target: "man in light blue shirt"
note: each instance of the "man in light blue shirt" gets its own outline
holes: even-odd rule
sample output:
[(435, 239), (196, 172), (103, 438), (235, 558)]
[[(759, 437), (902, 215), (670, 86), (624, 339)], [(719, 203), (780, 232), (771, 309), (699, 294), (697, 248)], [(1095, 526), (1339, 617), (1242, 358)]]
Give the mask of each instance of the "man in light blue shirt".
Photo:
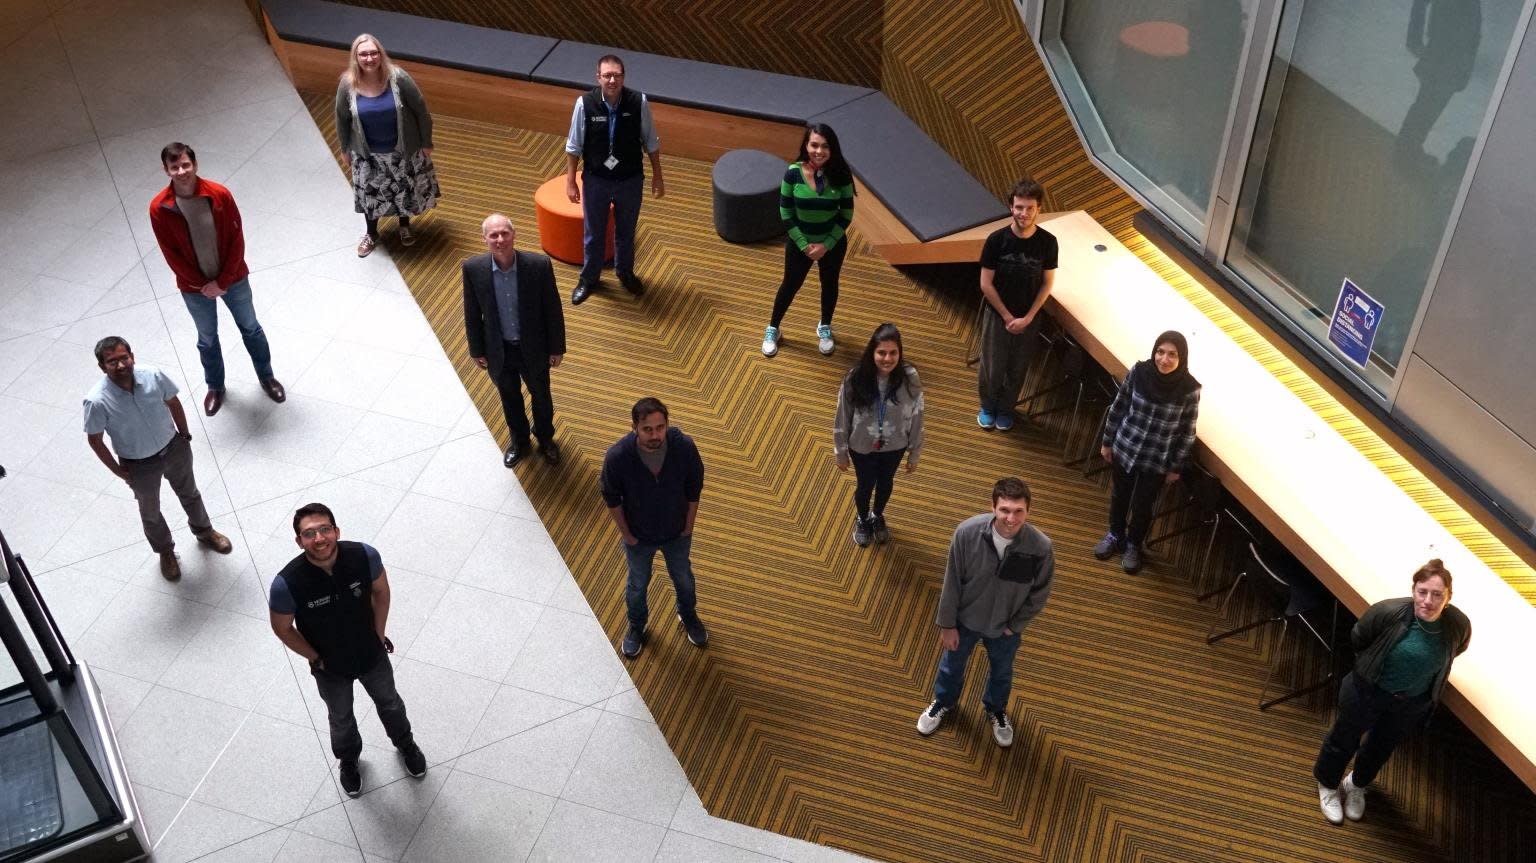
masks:
[[(170, 529), (160, 511), (159, 498), (162, 478), (170, 482), (188, 516), (188, 525), (199, 542), (224, 555), (231, 551), (230, 540), (213, 528), (195, 481), (186, 415), (177, 395), (180, 390), (161, 370), (150, 366), (136, 368), (130, 345), (121, 337), (111, 336), (101, 339), (94, 348), (99, 367), (106, 374), (84, 398), (84, 428), (89, 446), (105, 466), (129, 485), (137, 502), (146, 538), (160, 559), (161, 574), (170, 582), (180, 579), (180, 571)], [(111, 436), (111, 451), (102, 436)]]
[[(650, 160), (653, 196), (665, 195), (658, 140), (645, 94), (624, 87), (625, 71), (622, 59), (607, 54), (597, 62), (597, 87), (576, 100), (565, 150), (567, 157), (567, 195), (572, 203), (582, 203), (584, 230), (583, 267), (571, 298), (572, 306), (581, 304), (598, 286), (604, 261), (610, 204), (614, 220), (615, 271), (623, 287), (638, 298), (646, 289), (634, 271), (634, 242), (643, 193), (645, 160)], [(577, 183), (577, 163), (581, 163), (581, 185)]]

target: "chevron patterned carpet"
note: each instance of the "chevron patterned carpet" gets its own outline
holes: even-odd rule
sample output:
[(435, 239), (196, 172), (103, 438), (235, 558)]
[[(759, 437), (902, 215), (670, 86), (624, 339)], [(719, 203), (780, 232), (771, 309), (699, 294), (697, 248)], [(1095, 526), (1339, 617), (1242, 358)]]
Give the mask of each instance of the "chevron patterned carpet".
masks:
[[(1332, 710), (1328, 691), (1261, 714), (1254, 705), (1271, 656), (1291, 657), (1268, 629), (1210, 647), (1202, 641), (1213, 611), (1194, 602), (1189, 574), (1200, 540), (1170, 547), (1143, 577), (1129, 578), (1086, 553), (1103, 528), (1108, 496), (1097, 480), (1063, 467), (1053, 422), (1004, 436), (974, 426), (974, 373), (964, 365), (974, 310), (974, 267), (894, 272), (858, 239), (857, 217), (837, 317), (840, 346), (831, 360), (815, 352), (816, 288), (809, 285), (787, 317), (782, 353), (770, 361), (757, 351), (783, 254), (779, 245), (729, 246), (713, 234), (708, 164), (668, 157), (668, 197), (644, 204), (638, 268), (652, 289), (639, 301), (613, 286), (567, 313), (570, 352), (555, 376), (556, 425), (568, 458), (559, 469), (525, 463), (518, 475), (600, 620), (616, 641), (623, 628), (623, 560), (595, 489), (603, 451), (627, 429), (629, 405), (641, 394), (659, 394), (702, 449), (708, 472), (694, 546), (701, 612), (714, 634), (707, 651), (690, 647), (668, 614), (670, 588), (659, 574), (653, 590), (652, 641), (630, 670), (665, 735), (712, 814), (883, 859), (901, 861), (1528, 861), (1536, 859), (1536, 799), (1449, 714), (1403, 748), (1384, 774), (1366, 823), (1333, 829), (1318, 814), (1309, 767)], [(938, 653), (932, 621), (950, 531), (961, 518), (987, 509), (990, 483), (1007, 472), (1024, 476), (1035, 489), (1034, 521), (1057, 542), (1058, 583), (1049, 607), (1028, 631), (1017, 662), (1013, 705), (1018, 740), (1009, 751), (994, 747), (978, 708), (983, 658), (976, 658), (958, 722), (923, 740), (912, 725), (927, 700)], [(491, 428), (506, 440), (495, 392), (464, 352), (458, 262), (482, 249), (478, 226), (485, 213), (502, 209), (514, 219), (523, 248), (537, 247), (531, 192), (564, 166), (559, 138), (440, 115), (434, 136), (444, 200), (420, 225), (418, 246), (396, 256), (403, 274)], [(920, 471), (900, 476), (888, 515), (895, 539), (885, 548), (857, 549), (850, 543), (852, 481), (831, 466), (830, 425), (838, 380), (876, 323), (897, 321), (927, 387), (929, 443)], [(305, 98), (334, 147), (329, 94)], [(574, 268), (556, 264), (563, 295), (574, 285)], [(1303, 653), (1294, 663), (1305, 675), (1320, 665)]]

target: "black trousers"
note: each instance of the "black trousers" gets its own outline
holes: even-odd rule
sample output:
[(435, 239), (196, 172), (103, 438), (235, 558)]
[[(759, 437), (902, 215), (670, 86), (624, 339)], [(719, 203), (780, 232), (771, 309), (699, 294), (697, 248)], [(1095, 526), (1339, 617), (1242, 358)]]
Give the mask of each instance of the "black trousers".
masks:
[(1157, 471), (1123, 470), (1117, 465), (1112, 467), (1113, 483), (1109, 519), (1109, 531), (1125, 539), (1132, 545), (1142, 546), (1148, 532), (1155, 504), (1165, 481), (1165, 474)]
[[(884, 509), (893, 491), (894, 477), (906, 451), (905, 447), (894, 450), (884, 450), (861, 453), (850, 450), (849, 454), (856, 474), (856, 486), (854, 494), (854, 501), (859, 518), (865, 518), (872, 512), (877, 515), (883, 514)], [(871, 511), (871, 498), (873, 494), (873, 506)]]
[(1404, 736), (1423, 721), (1432, 706), (1428, 693), (1412, 698), (1404, 698), (1380, 689), (1350, 672), (1341, 683), (1336, 718), (1323, 743), (1314, 766), (1314, 777), (1325, 787), (1335, 789), (1339, 787), (1350, 760), (1354, 759), (1353, 780), (1356, 787), (1366, 787), (1372, 782)]
[[(547, 357), (537, 358), (533, 363), (526, 362), (519, 344), (507, 341), (504, 345), (504, 359), (500, 375), (492, 376), (499, 392), (507, 425), (511, 434), (511, 444), (527, 446), (531, 435), (543, 443), (549, 443), (554, 437), (552, 396), (550, 386), (550, 372)], [(524, 405), (522, 389), (525, 384), (532, 404), (533, 423), (531, 429)]]
[(817, 265), (821, 289), (821, 309), (819, 323), (831, 324), (839, 293), (839, 277), (849, 241), (846, 236), (819, 260), (814, 262), (796, 246), (793, 240), (786, 240), (784, 276), (776, 295), (770, 323), (778, 328), (790, 305), (803, 284), (812, 266)]

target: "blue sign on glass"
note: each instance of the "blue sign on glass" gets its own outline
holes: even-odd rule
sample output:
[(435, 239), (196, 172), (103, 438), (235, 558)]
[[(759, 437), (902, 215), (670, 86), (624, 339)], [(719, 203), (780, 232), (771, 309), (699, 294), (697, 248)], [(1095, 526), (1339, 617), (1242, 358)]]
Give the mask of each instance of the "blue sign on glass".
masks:
[(1384, 316), (1384, 306), (1355, 285), (1350, 279), (1344, 278), (1329, 327), (1329, 340), (1347, 357), (1363, 369), (1368, 363), (1375, 336)]

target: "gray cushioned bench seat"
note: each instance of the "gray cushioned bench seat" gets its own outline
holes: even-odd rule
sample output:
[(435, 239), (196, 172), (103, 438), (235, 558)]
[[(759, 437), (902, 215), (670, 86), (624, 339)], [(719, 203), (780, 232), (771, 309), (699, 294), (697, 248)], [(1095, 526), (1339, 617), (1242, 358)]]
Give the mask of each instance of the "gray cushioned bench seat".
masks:
[(930, 138), (882, 93), (876, 93), (808, 119), (828, 124), (836, 130), (846, 158), (855, 174), (921, 241), (927, 241), (1002, 218), (1009, 213), (1006, 207)]
[(342, 4), (325, 0), (262, 0), (262, 5), (278, 35), (287, 40), (348, 50), (355, 36), (366, 31), (379, 37), (392, 57), (501, 76), (527, 80), (538, 63), (557, 45), (556, 39)]
[(359, 32), (372, 32), (399, 58), (584, 90), (595, 86), (596, 59), (612, 52), (624, 57), (628, 81), (658, 102), (791, 123), (825, 122), (835, 129), (854, 173), (919, 240), (927, 241), (1007, 216), (1007, 209), (883, 94), (869, 88), (535, 36), (317, 0), (261, 0), (274, 27), (283, 39), (346, 49)]
[(596, 60), (609, 52), (624, 58), (627, 82), (659, 102), (798, 124), (814, 114), (830, 110), (875, 92), (869, 88), (638, 52), (625, 51), (595, 44), (561, 41), (533, 71), (534, 81), (586, 89), (595, 86)]

